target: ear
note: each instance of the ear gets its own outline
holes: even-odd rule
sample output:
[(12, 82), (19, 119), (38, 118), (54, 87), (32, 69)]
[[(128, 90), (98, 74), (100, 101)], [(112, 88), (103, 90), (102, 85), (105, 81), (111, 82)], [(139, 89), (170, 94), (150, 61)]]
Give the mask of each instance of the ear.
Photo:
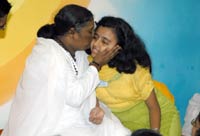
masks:
[(68, 34), (71, 38), (76, 39), (80, 36), (77, 34), (79, 34), (73, 26), (72, 29), (71, 27), (67, 34)]
[(70, 29), (67, 33), (72, 35), (76, 33), (76, 31), (74, 27), (70, 28)]

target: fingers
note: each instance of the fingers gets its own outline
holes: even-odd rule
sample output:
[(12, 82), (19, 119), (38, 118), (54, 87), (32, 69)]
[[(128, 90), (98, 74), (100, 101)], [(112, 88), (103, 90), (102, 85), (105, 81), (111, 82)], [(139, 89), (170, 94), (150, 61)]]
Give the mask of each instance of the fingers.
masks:
[(116, 46), (115, 46), (110, 49), (106, 49), (105, 53), (104, 51), (105, 57), (106, 57), (110, 60), (116, 56), (119, 52), (121, 49), (122, 48), (118, 45)]
[(98, 124), (97, 125), (102, 123), (102, 120), (98, 119), (97, 119), (93, 121), (94, 124)]
[(113, 58), (118, 54), (121, 49), (121, 47), (117, 45), (116, 47), (115, 45), (111, 51), (110, 49), (111, 53), (111, 60)]
[(102, 51), (97, 53), (98, 54), (94, 57), (94, 61), (98, 63), (99, 65), (100, 63), (100, 66), (107, 64), (110, 60), (118, 54), (121, 49), (122, 48), (118, 45), (115, 46), (111, 48), (106, 48), (106, 49)]
[(101, 119), (97, 119), (95, 118), (89, 121), (95, 124), (101, 124), (103, 120)]
[(94, 109), (92, 109), (90, 113), (89, 120), (92, 122), (96, 117), (96, 110)]
[(101, 123), (103, 120), (104, 115), (104, 111), (103, 110), (98, 108), (93, 108), (95, 109), (91, 110), (90, 114), (89, 121), (95, 124), (101, 124)]
[(96, 116), (97, 115), (93, 116), (90, 116), (89, 121), (95, 124), (101, 124), (102, 120), (103, 120), (102, 117)]

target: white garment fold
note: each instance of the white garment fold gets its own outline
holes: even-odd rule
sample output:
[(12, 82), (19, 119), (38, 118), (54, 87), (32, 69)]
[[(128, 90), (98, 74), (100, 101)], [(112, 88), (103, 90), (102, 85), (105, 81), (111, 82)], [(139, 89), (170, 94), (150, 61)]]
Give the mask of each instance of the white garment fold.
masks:
[[(75, 55), (77, 61), (75, 62), (67, 51), (66, 51), (52, 39), (38, 38), (37, 43), (27, 60), (25, 68), (18, 85), (11, 109), (8, 123), (4, 129), (2, 136), (51, 136), (55, 135), (70, 136), (82, 135), (83, 136), (125, 136), (130, 134), (129, 130), (125, 129), (114, 115), (106, 107), (102, 105), (106, 113), (103, 123), (100, 125), (94, 125), (88, 121), (90, 111), (96, 103), (95, 88), (99, 83), (98, 71), (93, 66), (88, 66), (87, 56), (84, 51), (77, 51)], [(78, 71), (78, 75), (76, 75), (76, 68)]]
[(192, 130), (192, 128), (191, 121), (196, 118), (200, 111), (200, 95), (199, 93), (195, 93), (191, 99), (190, 99), (187, 107), (186, 114), (184, 120), (184, 124), (182, 130), (182, 134), (185, 136), (191, 136)]

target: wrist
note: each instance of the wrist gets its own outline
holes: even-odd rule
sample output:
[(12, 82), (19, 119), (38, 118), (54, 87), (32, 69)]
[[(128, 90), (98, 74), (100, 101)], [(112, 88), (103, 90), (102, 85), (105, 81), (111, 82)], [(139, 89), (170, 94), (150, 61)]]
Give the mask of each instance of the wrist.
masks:
[(151, 130), (155, 131), (155, 132), (159, 133), (159, 128), (151, 128)]
[(96, 100), (96, 107), (97, 107), (101, 106), (99, 105), (99, 101), (97, 97)]
[(93, 61), (88, 64), (91, 65), (92, 65), (96, 67), (99, 72), (101, 70), (101, 68), (100, 64), (96, 62), (93, 60)]

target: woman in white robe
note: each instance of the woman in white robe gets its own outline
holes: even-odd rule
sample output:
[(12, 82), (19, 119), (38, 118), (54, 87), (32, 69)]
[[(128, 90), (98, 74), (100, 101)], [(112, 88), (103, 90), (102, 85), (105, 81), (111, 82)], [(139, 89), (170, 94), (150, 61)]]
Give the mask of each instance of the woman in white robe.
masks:
[(197, 117), (200, 111), (200, 93), (195, 93), (189, 101), (186, 112), (184, 119), (184, 122), (182, 130), (182, 135), (185, 136), (190, 136), (192, 135), (192, 131), (193, 125), (192, 127), (191, 121)]
[(102, 122), (97, 123), (89, 121), (89, 116), (92, 109), (95, 108), (96, 100), (95, 89), (99, 82), (98, 71), (102, 65), (106, 64), (117, 52), (118, 48), (100, 53), (95, 58), (93, 63), (89, 64), (87, 60), (87, 56), (84, 50), (88, 48), (92, 38), (92, 32), (94, 27), (93, 14), (85, 8), (77, 5), (67, 5), (59, 11), (54, 20), (54, 24), (42, 26), (38, 33), (39, 38), (31, 54), (27, 59), (25, 68), (18, 85), (15, 98), (12, 105), (8, 122), (3, 132), (3, 136), (65, 136), (126, 136), (130, 134), (130, 131), (123, 127), (118, 119), (112, 114), (108, 108), (101, 103), (99, 104), (105, 113)]

